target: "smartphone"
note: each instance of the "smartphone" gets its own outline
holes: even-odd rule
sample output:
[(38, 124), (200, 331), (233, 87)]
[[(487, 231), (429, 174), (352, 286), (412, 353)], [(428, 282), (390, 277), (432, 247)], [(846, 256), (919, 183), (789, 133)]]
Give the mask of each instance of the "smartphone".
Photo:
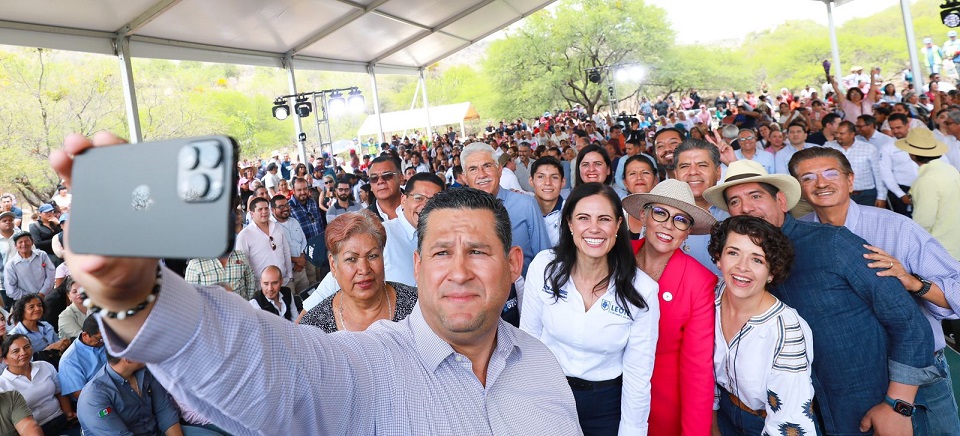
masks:
[(228, 254), (234, 246), (238, 175), (237, 159), (238, 146), (235, 140), (226, 136), (201, 137), (91, 148), (74, 157), (71, 189), (73, 194), (67, 244), (74, 253), (113, 256), (161, 258), (212, 258)]

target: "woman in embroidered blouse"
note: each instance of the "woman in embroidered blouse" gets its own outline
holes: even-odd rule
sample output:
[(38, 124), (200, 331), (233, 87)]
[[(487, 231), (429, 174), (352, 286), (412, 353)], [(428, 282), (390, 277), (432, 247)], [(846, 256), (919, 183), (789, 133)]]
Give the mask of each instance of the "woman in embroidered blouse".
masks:
[(522, 297), (520, 328), (543, 342), (556, 356), (572, 388), (582, 429), (586, 435), (646, 435), (650, 405), (650, 382), (656, 345), (659, 313), (656, 297), (657, 284), (637, 268), (630, 254), (628, 231), (619, 198), (610, 186), (596, 182), (579, 184), (571, 193), (562, 210), (559, 241), (556, 249), (541, 251), (529, 265)]
[(724, 279), (717, 288), (714, 364), (717, 387), (714, 405), (717, 430), (724, 435), (794, 434), (817, 435), (812, 405), (814, 391), (811, 378), (813, 354), (812, 334), (808, 326), (795, 310), (785, 305), (770, 293), (769, 289), (780, 284), (788, 274), (794, 255), (789, 239), (778, 229), (762, 219), (748, 216), (737, 216), (728, 219), (714, 227), (709, 248), (710, 255), (717, 262)]
[(652, 404), (650, 414), (650, 433), (656, 435), (684, 435), (697, 436), (710, 433), (714, 384), (712, 367), (715, 285), (718, 278), (680, 248), (690, 234), (707, 234), (715, 221), (710, 213), (696, 206), (694, 196), (688, 184), (674, 179), (661, 181), (649, 193), (630, 195), (623, 200), (626, 212), (641, 220), (645, 226), (645, 238), (634, 242), (635, 261), (638, 267), (658, 282), (660, 307), (659, 336), (651, 385)]
[(298, 323), (319, 327), (329, 333), (342, 330), (363, 331), (375, 322), (382, 319), (400, 321), (410, 314), (417, 301), (417, 288), (398, 283), (385, 281), (383, 250), (386, 239), (386, 232), (379, 219), (368, 211), (347, 212), (338, 216), (326, 226), (325, 237), (331, 271), (340, 289), (303, 315)]

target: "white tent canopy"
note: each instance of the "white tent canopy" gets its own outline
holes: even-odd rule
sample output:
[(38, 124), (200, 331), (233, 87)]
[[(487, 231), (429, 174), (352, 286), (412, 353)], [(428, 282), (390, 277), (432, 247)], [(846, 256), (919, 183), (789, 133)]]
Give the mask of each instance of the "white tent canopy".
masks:
[(381, 132), (396, 132), (420, 128), (426, 129), (428, 122), (430, 126), (461, 125), (461, 136), (465, 136), (464, 131), (464, 121), (481, 118), (470, 102), (466, 102), (449, 105), (434, 106), (429, 108), (429, 117), (427, 110), (421, 108), (409, 110), (380, 113), (380, 120), (383, 125), (381, 129), (376, 115), (369, 115), (358, 131), (358, 137), (377, 134)]

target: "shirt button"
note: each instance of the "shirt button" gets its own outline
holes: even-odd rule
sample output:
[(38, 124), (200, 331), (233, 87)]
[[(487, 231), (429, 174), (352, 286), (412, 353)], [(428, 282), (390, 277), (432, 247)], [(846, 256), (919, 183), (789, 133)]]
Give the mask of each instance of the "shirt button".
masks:
[(462, 362), (462, 357), (460, 356), (456, 356), (455, 359), (458, 362)]
[(664, 292), (662, 296), (663, 300), (668, 302), (672, 301), (673, 297), (672, 293), (668, 292)]

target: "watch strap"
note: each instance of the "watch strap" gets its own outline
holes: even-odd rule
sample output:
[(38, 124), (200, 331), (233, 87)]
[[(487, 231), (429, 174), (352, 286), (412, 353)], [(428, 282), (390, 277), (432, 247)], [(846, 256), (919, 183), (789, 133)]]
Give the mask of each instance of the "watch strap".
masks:
[(895, 412), (907, 417), (910, 417), (914, 414), (916, 407), (912, 404), (902, 400), (894, 399), (889, 396), (884, 396), (884, 402), (891, 406)]
[(923, 278), (917, 274), (911, 274), (922, 283), (922, 287), (916, 291), (910, 291), (913, 295), (917, 297), (922, 297), (931, 290), (932, 284), (930, 281)]

